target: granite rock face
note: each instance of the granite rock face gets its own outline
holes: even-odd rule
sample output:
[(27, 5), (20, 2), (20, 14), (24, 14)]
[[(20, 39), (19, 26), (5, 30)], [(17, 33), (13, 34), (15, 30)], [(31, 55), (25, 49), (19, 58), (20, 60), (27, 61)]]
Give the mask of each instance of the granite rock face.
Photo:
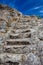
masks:
[(0, 65), (43, 65), (43, 19), (39, 18), (35, 16), (28, 16), (24, 15), (16, 10), (9, 7), (5, 5), (0, 5)]

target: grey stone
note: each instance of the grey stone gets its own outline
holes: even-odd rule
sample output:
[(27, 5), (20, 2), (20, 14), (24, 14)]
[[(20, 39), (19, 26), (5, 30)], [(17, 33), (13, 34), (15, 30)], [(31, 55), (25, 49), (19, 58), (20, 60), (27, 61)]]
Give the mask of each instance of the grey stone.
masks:
[(34, 55), (33, 53), (29, 53), (27, 57), (28, 57), (27, 60), (27, 65), (41, 65), (40, 58), (39, 57)]

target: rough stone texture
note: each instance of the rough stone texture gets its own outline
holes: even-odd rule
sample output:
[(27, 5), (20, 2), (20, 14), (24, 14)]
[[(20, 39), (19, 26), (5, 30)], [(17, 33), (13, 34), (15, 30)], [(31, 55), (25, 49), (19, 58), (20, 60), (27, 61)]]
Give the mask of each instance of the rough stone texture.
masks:
[(9, 6), (4, 5), (0, 5), (0, 65), (43, 65), (43, 19), (41, 19), (35, 16), (25, 16), (21, 13), (14, 9), (7, 7)]

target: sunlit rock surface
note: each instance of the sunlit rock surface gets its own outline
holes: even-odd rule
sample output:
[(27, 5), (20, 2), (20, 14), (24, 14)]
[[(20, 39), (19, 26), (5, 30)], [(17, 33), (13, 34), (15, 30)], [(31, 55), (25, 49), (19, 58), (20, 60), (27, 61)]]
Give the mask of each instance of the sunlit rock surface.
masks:
[(0, 65), (43, 65), (43, 19), (40, 18), (35, 16), (25, 16), (21, 13), (16, 10), (9, 7), (5, 5), (0, 5)]

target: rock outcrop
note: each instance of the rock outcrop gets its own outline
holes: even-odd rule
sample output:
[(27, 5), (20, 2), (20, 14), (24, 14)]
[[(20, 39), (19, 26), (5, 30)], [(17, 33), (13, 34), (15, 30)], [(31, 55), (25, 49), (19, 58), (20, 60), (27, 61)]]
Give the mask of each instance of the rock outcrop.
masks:
[(39, 18), (35, 16), (28, 16), (24, 15), (16, 10), (9, 7), (5, 5), (0, 5), (0, 65), (43, 65), (43, 19)]

